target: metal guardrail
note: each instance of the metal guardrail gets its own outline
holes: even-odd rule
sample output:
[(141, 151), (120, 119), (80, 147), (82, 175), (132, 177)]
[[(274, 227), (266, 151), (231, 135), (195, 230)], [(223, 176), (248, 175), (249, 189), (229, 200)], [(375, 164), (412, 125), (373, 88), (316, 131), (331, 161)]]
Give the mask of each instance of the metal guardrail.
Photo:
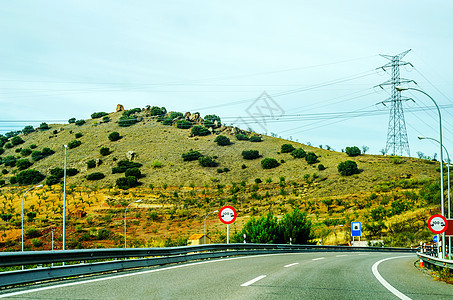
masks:
[(422, 253), (418, 252), (417, 251), (417, 256), (425, 263), (435, 265), (441, 267), (445, 267), (451, 269), (453, 269), (453, 260), (441, 259), (437, 257)]
[[(416, 249), (400, 248), (360, 247), (338, 246), (306, 245), (266, 244), (212, 244), (208, 245), (160, 248), (96, 249), (46, 251), (0, 252), (0, 267), (6, 267), (26, 265), (50, 265), (54, 263), (69, 262), (85, 262), (80, 264), (0, 272), (0, 287), (61, 278), (128, 269), (178, 263), (195, 260), (217, 258), (242, 255), (253, 255), (274, 253), (311, 252), (410, 252), (415, 254)], [(108, 260), (112, 261), (86, 263), (87, 261)]]

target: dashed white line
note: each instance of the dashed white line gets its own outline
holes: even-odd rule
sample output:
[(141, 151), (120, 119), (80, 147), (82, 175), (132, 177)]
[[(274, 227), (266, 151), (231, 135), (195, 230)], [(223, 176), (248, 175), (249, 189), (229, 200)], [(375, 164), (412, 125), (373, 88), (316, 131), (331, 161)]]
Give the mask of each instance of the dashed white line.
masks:
[(259, 276), (249, 281), (242, 284), (240, 285), (244, 287), (245, 287), (250, 285), (266, 277), (266, 275), (263, 275)]
[(349, 255), (336, 255), (336, 257), (344, 257)]
[(286, 268), (294, 266), (300, 264), (298, 263), (293, 263), (291, 264), (285, 265), (284, 267)]
[(322, 258), (317, 258), (311, 260), (313, 261), (322, 260), (326, 258), (324, 257), (320, 257)]
[(372, 267), (372, 271), (377, 280), (387, 289), (396, 296), (400, 299), (406, 300), (410, 300), (412, 299), (408, 297), (396, 289), (391, 285), (382, 277), (378, 271), (378, 268), (379, 264), (385, 261), (398, 258), (409, 257), (407, 256), (399, 256), (397, 257), (392, 257), (384, 259), (381, 260), (375, 263)]

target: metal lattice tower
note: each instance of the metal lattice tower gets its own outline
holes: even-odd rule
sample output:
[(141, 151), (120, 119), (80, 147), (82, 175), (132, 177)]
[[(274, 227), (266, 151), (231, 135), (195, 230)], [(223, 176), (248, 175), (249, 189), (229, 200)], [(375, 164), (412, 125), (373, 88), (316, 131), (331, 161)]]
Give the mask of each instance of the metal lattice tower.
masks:
[(382, 88), (387, 85), (391, 86), (391, 97), (382, 102), (382, 104), (391, 103), (388, 127), (387, 140), (385, 150), (385, 152), (393, 155), (403, 155), (404, 151), (410, 157), (410, 152), (402, 103), (403, 101), (412, 100), (409, 98), (401, 97), (401, 92), (396, 89), (396, 87), (404, 83), (414, 82), (411, 80), (400, 78), (400, 66), (407, 65), (413, 65), (408, 62), (400, 61), (411, 49), (394, 56), (386, 55), (380, 55), (383, 57), (391, 61), (382, 67), (381, 67), (385, 72), (387, 68), (392, 68), (392, 75), (391, 79), (379, 85)]

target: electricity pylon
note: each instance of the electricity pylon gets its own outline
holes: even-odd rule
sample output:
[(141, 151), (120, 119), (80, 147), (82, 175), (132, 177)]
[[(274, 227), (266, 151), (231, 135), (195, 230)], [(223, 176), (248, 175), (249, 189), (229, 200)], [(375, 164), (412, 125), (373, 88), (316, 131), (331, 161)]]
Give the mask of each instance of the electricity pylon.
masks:
[(401, 92), (395, 88), (405, 83), (413, 82), (415, 81), (411, 80), (400, 78), (400, 66), (409, 65), (413, 67), (411, 63), (400, 60), (412, 49), (410, 49), (394, 56), (381, 54), (381, 56), (391, 61), (380, 68), (386, 71), (386, 69), (391, 68), (392, 70), (392, 74), (391, 79), (379, 85), (382, 88), (387, 85), (391, 85), (391, 97), (381, 102), (384, 106), (387, 103), (391, 103), (390, 113), (388, 127), (387, 140), (385, 150), (385, 154), (398, 155), (402, 155), (405, 151), (409, 157), (410, 156), (410, 152), (402, 103), (403, 101), (412, 100), (412, 99), (401, 96)]

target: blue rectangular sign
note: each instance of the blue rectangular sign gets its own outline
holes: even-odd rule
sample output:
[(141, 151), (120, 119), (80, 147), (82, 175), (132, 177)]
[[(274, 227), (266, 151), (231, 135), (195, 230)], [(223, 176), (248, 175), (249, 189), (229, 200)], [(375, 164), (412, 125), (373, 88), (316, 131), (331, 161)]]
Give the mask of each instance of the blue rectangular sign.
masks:
[(361, 235), (361, 222), (352, 222), (351, 224), (351, 228), (352, 236), (354, 237), (358, 236), (359, 238)]

